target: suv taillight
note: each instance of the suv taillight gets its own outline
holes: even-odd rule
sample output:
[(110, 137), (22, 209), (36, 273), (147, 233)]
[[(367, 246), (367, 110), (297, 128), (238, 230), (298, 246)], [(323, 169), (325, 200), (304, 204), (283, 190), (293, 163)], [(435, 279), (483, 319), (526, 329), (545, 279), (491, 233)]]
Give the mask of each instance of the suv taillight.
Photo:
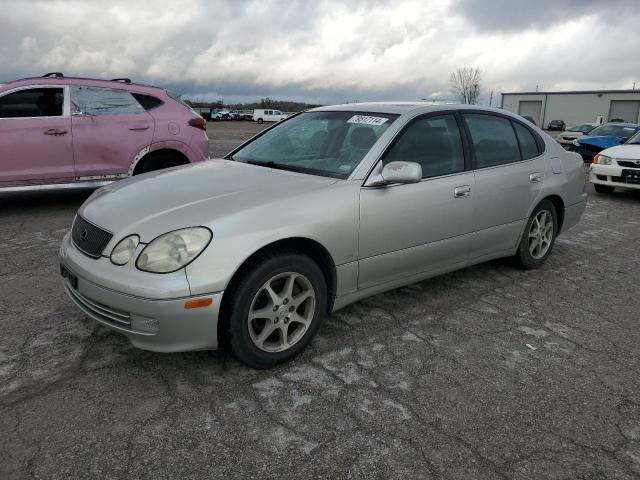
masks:
[(206, 131), (206, 122), (207, 121), (202, 118), (193, 118), (188, 121), (189, 125), (193, 127), (201, 129)]

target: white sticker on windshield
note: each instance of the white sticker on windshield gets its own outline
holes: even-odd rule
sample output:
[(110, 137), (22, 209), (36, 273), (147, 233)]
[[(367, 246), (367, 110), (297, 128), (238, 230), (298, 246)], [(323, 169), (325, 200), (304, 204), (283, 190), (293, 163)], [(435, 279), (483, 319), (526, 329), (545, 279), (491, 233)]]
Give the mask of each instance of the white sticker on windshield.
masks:
[(360, 124), (373, 125), (378, 126), (384, 124), (388, 120), (387, 118), (371, 116), (359, 115), (355, 115), (348, 120), (347, 119), (347, 123), (355, 123)]

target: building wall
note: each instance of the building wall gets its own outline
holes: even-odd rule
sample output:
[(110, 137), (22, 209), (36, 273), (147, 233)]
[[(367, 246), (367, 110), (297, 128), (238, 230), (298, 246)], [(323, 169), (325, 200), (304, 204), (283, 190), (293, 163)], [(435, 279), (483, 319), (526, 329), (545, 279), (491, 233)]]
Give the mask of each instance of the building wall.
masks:
[[(640, 91), (636, 92), (608, 93), (589, 92), (585, 93), (538, 93), (504, 94), (502, 98), (502, 108), (511, 112), (519, 113), (519, 101), (542, 101), (542, 111), (540, 125), (546, 126), (550, 120), (564, 120), (568, 126), (585, 122), (596, 122), (598, 116), (603, 116), (605, 121), (609, 120), (610, 104), (612, 100), (631, 100), (640, 101)], [(635, 118), (635, 122), (640, 124), (640, 118)]]

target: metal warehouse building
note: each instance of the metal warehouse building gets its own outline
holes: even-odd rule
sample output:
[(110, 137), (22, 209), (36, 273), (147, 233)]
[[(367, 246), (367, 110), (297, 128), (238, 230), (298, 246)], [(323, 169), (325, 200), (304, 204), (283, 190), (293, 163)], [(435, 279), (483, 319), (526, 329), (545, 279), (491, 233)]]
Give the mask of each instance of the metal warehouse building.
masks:
[(599, 91), (536, 92), (510, 93), (502, 93), (502, 108), (511, 112), (532, 117), (537, 125), (545, 127), (552, 120), (562, 120), (569, 126), (580, 123), (600, 123), (618, 119), (633, 123), (640, 123), (640, 90), (603, 90)]

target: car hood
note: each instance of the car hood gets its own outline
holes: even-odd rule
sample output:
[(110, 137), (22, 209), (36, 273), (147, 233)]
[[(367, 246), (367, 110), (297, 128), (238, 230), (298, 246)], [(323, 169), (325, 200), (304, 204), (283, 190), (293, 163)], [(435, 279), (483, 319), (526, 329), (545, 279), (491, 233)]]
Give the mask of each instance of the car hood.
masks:
[(623, 144), (605, 150), (600, 153), (613, 158), (619, 159), (640, 160), (640, 144)]
[(280, 200), (285, 197), (295, 203), (295, 197), (337, 183), (336, 179), (290, 172), (225, 160), (211, 160), (196, 164), (167, 169), (123, 180), (97, 190), (79, 209), (79, 215), (91, 222), (120, 236), (132, 233), (140, 234), (143, 243), (167, 231), (193, 226), (210, 225), (216, 219), (244, 209), (250, 209)]
[(620, 144), (620, 138), (615, 136), (583, 136), (578, 138), (578, 142), (581, 144), (591, 145), (603, 148), (607, 148), (615, 146)]
[(563, 131), (558, 134), (558, 136), (562, 137), (571, 138), (577, 138), (583, 136), (583, 133), (581, 132), (567, 131)]

